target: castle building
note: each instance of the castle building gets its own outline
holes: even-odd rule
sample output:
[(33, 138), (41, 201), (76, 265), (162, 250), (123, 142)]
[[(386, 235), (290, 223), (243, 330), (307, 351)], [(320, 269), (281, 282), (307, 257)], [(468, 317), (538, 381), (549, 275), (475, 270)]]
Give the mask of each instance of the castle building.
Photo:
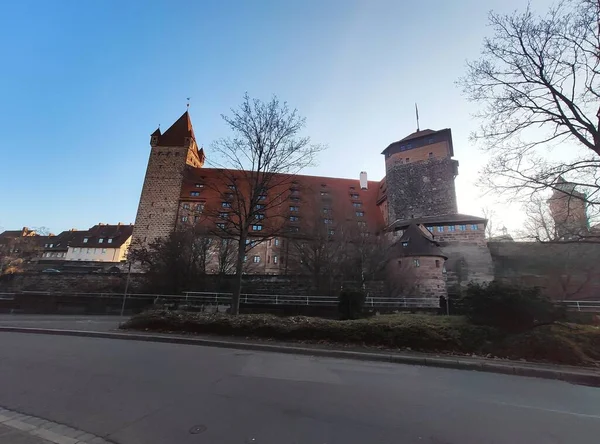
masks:
[[(369, 181), (365, 172), (352, 179), (296, 175), (282, 189), (274, 191), (264, 199), (276, 199), (252, 226), (247, 241), (251, 246), (247, 256), (248, 272), (266, 274), (281, 274), (289, 272), (290, 254), (289, 241), (299, 237), (312, 238), (319, 235), (334, 236), (353, 234), (365, 239), (386, 236), (396, 242), (412, 224), (419, 224), (443, 248), (444, 244), (466, 244), (477, 246), (485, 244), (484, 235), (485, 219), (458, 213), (454, 180), (458, 173), (458, 161), (453, 159), (454, 153), (451, 130), (446, 128), (438, 131), (427, 129), (412, 134), (388, 146), (382, 153), (385, 157), (386, 175), (381, 181)], [(205, 153), (197, 144), (188, 111), (163, 133), (158, 128), (150, 137), (150, 154), (133, 233), (133, 244), (147, 245), (156, 239), (167, 236), (178, 227), (200, 226), (218, 238), (231, 221), (231, 200), (235, 193), (243, 192), (239, 187), (246, 171), (226, 171), (204, 167)], [(253, 247), (253, 234), (262, 236), (274, 228), (274, 224), (278, 226), (275, 235)], [(441, 252), (435, 261), (443, 260), (446, 256)], [(214, 264), (208, 271), (215, 271), (218, 266)]]
[(558, 179), (552, 195), (548, 200), (549, 209), (554, 222), (555, 240), (563, 241), (580, 240), (585, 239), (589, 234), (590, 229), (586, 209), (586, 199), (584, 194), (576, 190), (576, 185), (566, 181), (561, 175)]

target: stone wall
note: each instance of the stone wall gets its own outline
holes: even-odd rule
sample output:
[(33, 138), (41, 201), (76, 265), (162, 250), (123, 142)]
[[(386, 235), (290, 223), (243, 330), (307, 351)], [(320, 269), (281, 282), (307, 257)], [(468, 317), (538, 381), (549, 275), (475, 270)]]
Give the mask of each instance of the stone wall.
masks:
[(175, 228), (178, 214), (180, 194), (186, 165), (186, 158), (191, 147), (174, 147), (152, 146), (137, 213), (133, 235), (133, 243), (150, 243), (156, 238), (168, 236)]
[(389, 221), (457, 213), (457, 205), (454, 179), (457, 169), (457, 161), (447, 158), (438, 159), (434, 158), (429, 160), (406, 164), (396, 164), (390, 165), (386, 172), (387, 190), (387, 196), (389, 207)]
[(494, 278), (494, 268), (490, 251), (485, 244), (469, 242), (439, 242), (443, 252), (448, 258), (445, 264), (447, 275), (447, 286), (451, 294), (456, 293), (460, 288), (464, 288), (471, 281), (479, 283), (491, 282)]
[(516, 242), (489, 242), (488, 246), (493, 262), (494, 274), (497, 279), (510, 283), (529, 286), (538, 286), (542, 288), (544, 293), (556, 300), (600, 300), (600, 245), (591, 243), (573, 243), (551, 244)]
[[(8, 293), (25, 291), (34, 292), (69, 293), (123, 293), (127, 276), (126, 273), (117, 274), (99, 273), (84, 274), (80, 273), (33, 273), (27, 273), (1, 276), (0, 281), (0, 293), (4, 292)], [(242, 292), (247, 293), (262, 294), (301, 295), (315, 295), (310, 280), (303, 276), (248, 275), (244, 277)], [(200, 286), (191, 290), (195, 291), (216, 292), (229, 292), (233, 287), (234, 276), (230, 275), (225, 276), (207, 275)], [(131, 273), (130, 278), (130, 293), (144, 291), (144, 273)], [(381, 297), (385, 295), (385, 289), (383, 281), (367, 282), (366, 289), (369, 296), (374, 297)]]

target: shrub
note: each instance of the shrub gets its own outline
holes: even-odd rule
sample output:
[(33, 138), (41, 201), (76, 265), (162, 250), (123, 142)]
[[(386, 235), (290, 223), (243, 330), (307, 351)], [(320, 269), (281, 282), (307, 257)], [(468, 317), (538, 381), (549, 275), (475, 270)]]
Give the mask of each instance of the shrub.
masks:
[(538, 287), (523, 287), (504, 284), (493, 280), (490, 284), (480, 284), (470, 283), (465, 293), (459, 301), (460, 311), (468, 317), (470, 321), (476, 324), (492, 326), (507, 332), (514, 332), (525, 331), (537, 325), (554, 322), (562, 316), (562, 311), (554, 305), (550, 299), (542, 295)]
[(339, 299), (338, 308), (341, 319), (356, 319), (361, 316), (366, 294), (360, 290), (352, 289), (344, 289), (340, 292)]

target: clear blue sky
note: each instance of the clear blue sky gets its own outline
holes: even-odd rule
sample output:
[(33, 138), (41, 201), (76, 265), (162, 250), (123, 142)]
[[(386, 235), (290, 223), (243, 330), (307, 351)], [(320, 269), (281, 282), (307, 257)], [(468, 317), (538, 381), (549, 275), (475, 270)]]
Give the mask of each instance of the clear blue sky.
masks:
[[(465, 60), (476, 57), (487, 32), (487, 14), (490, 9), (507, 12), (525, 6), (520, 0), (469, 0), (454, 2), (439, 0), (412, 2), (375, 0), (119, 1), (43, 1), (8, 2), (3, 4), (0, 46), (3, 64), (0, 73), (0, 121), (3, 127), (0, 142), (0, 229), (45, 226), (56, 232), (73, 227), (83, 229), (98, 223), (134, 222), (149, 151), (149, 136), (159, 123), (164, 130), (185, 110), (186, 97), (192, 97), (190, 110), (198, 142), (209, 148), (212, 141), (227, 134), (219, 115), (239, 103), (244, 92), (266, 100), (274, 93), (307, 116), (307, 131), (314, 141), (330, 146), (309, 174), (358, 178), (360, 170), (367, 170), (370, 179), (380, 180), (384, 173), (384, 161), (380, 153), (389, 143), (415, 131), (414, 102), (419, 104), (421, 128), (452, 128), (456, 158), (461, 162), (458, 180), (459, 211), (475, 214), (495, 199), (480, 199), (473, 183), (484, 160), (482, 154), (469, 144), (468, 135), (475, 125), (470, 116), (474, 106), (467, 103), (453, 82), (464, 72)], [(546, 1), (539, 0), (532, 5), (544, 8)]]

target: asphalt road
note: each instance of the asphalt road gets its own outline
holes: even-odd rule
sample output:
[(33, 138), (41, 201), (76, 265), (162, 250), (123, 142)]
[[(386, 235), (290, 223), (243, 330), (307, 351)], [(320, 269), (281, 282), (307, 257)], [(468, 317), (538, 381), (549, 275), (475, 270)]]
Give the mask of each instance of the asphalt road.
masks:
[(110, 316), (79, 315), (34, 315), (18, 314), (14, 315), (8, 314), (0, 314), (0, 326), (59, 329), (94, 331), (109, 331), (117, 329), (120, 322), (128, 319), (128, 317)]
[(433, 368), (193, 346), (91, 338), (8, 333), (0, 333), (0, 406), (66, 424), (126, 444), (190, 443), (275, 444), (430, 443), (434, 444), (533, 443), (598, 443), (600, 438), (600, 389), (541, 379)]

